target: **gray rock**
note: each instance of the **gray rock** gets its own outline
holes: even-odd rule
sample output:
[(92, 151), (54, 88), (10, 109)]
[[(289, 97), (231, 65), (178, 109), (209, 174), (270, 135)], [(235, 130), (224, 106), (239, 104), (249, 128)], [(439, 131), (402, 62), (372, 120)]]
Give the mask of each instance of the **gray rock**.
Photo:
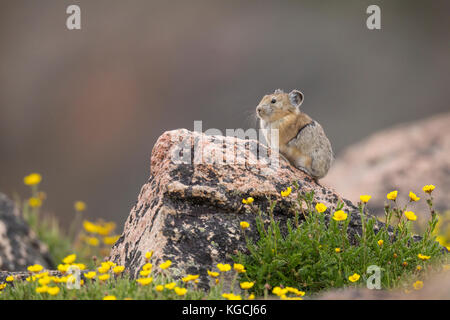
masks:
[(30, 228), (20, 215), (13, 202), (0, 192), (0, 271), (17, 271), (26, 270), (27, 266), (34, 264), (39, 264), (46, 268), (52, 268), (53, 264), (46, 246), (38, 240), (35, 234)]

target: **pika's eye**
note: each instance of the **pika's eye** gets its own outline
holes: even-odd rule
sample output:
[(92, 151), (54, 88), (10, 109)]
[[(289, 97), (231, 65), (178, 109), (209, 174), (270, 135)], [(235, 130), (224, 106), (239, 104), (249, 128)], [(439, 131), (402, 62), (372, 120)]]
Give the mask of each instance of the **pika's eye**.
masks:
[(272, 98), (271, 102), (272, 104), (276, 103), (276, 99), (274, 98)]

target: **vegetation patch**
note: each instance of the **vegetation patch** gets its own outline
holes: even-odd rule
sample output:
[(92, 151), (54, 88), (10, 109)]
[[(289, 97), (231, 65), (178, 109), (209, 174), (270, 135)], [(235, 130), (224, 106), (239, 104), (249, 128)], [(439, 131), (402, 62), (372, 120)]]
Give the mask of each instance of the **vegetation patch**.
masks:
[[(25, 280), (10, 274), (0, 286), (0, 299), (230, 299), (298, 299), (311, 298), (323, 291), (333, 288), (379, 286), (383, 289), (402, 289), (405, 293), (422, 288), (431, 274), (450, 270), (448, 250), (449, 238), (447, 219), (439, 217), (433, 208), (433, 185), (423, 187), (431, 218), (418, 238), (412, 232), (417, 219), (417, 214), (407, 208), (410, 203), (420, 201), (420, 197), (410, 191), (407, 204), (400, 206), (397, 190), (387, 194), (388, 203), (385, 207), (385, 227), (375, 228), (376, 218), (367, 215), (367, 204), (371, 198), (368, 194), (360, 196), (358, 221), (352, 221), (355, 217), (344, 211), (342, 201), (332, 211), (323, 204), (315, 202), (313, 193), (302, 193), (296, 184), (280, 192), (282, 197), (297, 197), (295, 214), (283, 227), (274, 219), (273, 212), (277, 202), (272, 200), (267, 212), (262, 212), (253, 198), (246, 198), (241, 201), (257, 215), (256, 226), (241, 220), (240, 227), (245, 236), (248, 252), (235, 254), (234, 264), (218, 263), (215, 270), (207, 270), (211, 286), (207, 291), (198, 288), (198, 274), (188, 274), (179, 279), (173, 279), (170, 270), (172, 263), (169, 259), (155, 266), (152, 260), (153, 252), (147, 252), (145, 256), (146, 262), (141, 268), (137, 279), (131, 279), (123, 266), (105, 260), (111, 246), (117, 239), (114, 223), (101, 221), (93, 222), (82, 218), (87, 208), (84, 202), (78, 201), (74, 203), (75, 216), (68, 232), (64, 233), (56, 219), (41, 215), (40, 210), (47, 196), (37, 189), (42, 177), (38, 174), (31, 174), (23, 181), (31, 187), (32, 196), (22, 203), (18, 202), (24, 217), (43, 242), (47, 244), (54, 259), (60, 262), (57, 267), (61, 275), (53, 275), (39, 265), (29, 266)], [(348, 232), (348, 224), (356, 222), (361, 224), (361, 233), (350, 238)], [(255, 242), (245, 235), (248, 228), (257, 228), (260, 238)]]

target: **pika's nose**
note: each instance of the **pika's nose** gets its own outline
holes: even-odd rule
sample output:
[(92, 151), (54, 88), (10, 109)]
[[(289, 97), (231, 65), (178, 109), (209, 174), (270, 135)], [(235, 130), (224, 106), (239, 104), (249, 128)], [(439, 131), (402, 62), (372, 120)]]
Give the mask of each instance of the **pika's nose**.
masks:
[(261, 113), (262, 109), (261, 105), (260, 107), (259, 105), (256, 109), (256, 111), (259, 115)]

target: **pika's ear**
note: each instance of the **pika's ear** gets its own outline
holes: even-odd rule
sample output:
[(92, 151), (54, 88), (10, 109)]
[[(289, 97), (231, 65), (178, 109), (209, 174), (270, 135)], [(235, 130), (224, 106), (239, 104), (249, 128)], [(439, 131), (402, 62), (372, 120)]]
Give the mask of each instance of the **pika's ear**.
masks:
[(298, 107), (303, 103), (304, 97), (303, 93), (299, 91), (294, 89), (289, 94), (289, 99), (292, 105), (296, 107)]

